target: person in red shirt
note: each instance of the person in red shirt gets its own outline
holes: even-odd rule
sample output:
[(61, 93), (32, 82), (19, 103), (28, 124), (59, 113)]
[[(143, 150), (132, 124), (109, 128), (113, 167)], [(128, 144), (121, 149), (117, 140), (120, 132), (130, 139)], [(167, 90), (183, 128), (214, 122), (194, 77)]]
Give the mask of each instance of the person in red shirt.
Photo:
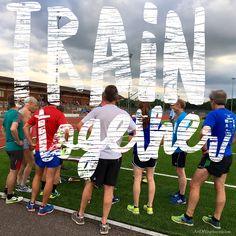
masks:
[[(36, 198), (38, 194), (40, 188), (40, 184), (44, 170), (44, 168), (47, 168), (46, 178), (46, 182), (43, 193), (43, 197), (42, 204), (39, 209), (38, 215), (45, 215), (52, 212), (54, 209), (53, 205), (47, 203), (50, 195), (52, 191), (54, 178), (57, 171), (60, 165), (60, 160), (58, 156), (60, 151), (57, 147), (57, 145), (54, 145), (53, 140), (54, 136), (58, 129), (60, 125), (67, 124), (67, 121), (63, 113), (56, 108), (56, 106), (50, 104), (35, 112), (28, 122), (25, 124), (24, 129), (25, 135), (28, 140), (32, 150), (35, 146), (35, 174), (32, 185), (32, 192), (31, 199), (28, 203), (26, 208), (31, 212), (34, 212), (36, 208), (35, 203)], [(36, 147), (32, 140), (30, 133), (30, 129), (32, 126), (36, 126)], [(65, 133), (65, 139), (68, 140), (68, 131), (66, 128)]]

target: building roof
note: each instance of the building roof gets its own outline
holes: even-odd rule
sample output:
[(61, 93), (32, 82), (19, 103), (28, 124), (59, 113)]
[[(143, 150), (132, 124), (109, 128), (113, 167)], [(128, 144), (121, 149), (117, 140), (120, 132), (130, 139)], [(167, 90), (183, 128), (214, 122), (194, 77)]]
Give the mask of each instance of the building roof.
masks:
[[(60, 86), (60, 90), (63, 92), (78, 93), (79, 96), (80, 95), (85, 95), (89, 96), (90, 95), (90, 91), (88, 90), (79, 91), (79, 93), (75, 88), (64, 86)], [(0, 76), (0, 87), (1, 89), (1, 85), (5, 84), (12, 85), (13, 87), (14, 82), (14, 78), (2, 76)], [(47, 88), (47, 84), (45, 83), (33, 81), (29, 81), (29, 87), (34, 88), (41, 88), (45, 89)]]

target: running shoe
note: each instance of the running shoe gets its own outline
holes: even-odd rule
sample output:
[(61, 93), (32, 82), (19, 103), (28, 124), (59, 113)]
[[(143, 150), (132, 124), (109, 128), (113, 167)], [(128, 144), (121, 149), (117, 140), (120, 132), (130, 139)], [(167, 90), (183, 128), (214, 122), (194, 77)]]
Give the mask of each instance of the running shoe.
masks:
[(142, 183), (147, 183), (148, 181), (146, 176), (143, 176), (142, 179)]
[(202, 218), (203, 222), (208, 224), (215, 228), (216, 229), (221, 229), (220, 221), (215, 221), (212, 217), (212, 215), (207, 215), (209, 216), (203, 216)]
[(30, 201), (29, 201), (26, 206), (27, 210), (30, 212), (35, 212), (36, 208), (36, 207), (35, 203), (33, 203)]
[(7, 197), (5, 201), (7, 203), (5, 204), (10, 204), (19, 202), (23, 200), (23, 197), (19, 196), (14, 196), (13, 194), (12, 198), (8, 199)]
[(112, 204), (118, 203), (120, 200), (118, 197), (114, 196), (113, 195)]
[(47, 204), (47, 205), (43, 207), (43, 206), (40, 207), (38, 213), (39, 216), (43, 216), (51, 213), (54, 211), (54, 206), (50, 204)]
[(171, 219), (172, 221), (178, 224), (183, 224), (188, 226), (192, 226), (194, 225), (193, 223), (193, 219), (189, 219), (189, 221), (184, 215), (183, 213), (182, 215), (178, 216), (172, 216)]
[(29, 186), (25, 185), (26, 186), (18, 186), (18, 188), (16, 188), (16, 191), (20, 192), (31, 193), (32, 191), (32, 190)]
[(179, 197), (174, 198), (170, 200), (170, 203), (179, 205), (186, 204), (186, 200), (185, 196), (183, 197), (177, 196)]
[(169, 194), (168, 196), (172, 198), (175, 198), (179, 197), (179, 191), (173, 194)]
[(108, 223), (104, 224), (101, 223), (100, 226), (100, 234), (104, 235), (109, 233), (109, 231), (111, 228)]
[(55, 191), (55, 192), (51, 194), (49, 198), (52, 199), (53, 199), (60, 196), (62, 194), (56, 190)]
[(77, 224), (80, 225), (84, 225), (85, 224), (84, 217), (79, 216), (78, 212), (73, 212), (71, 216), (72, 220)]
[(152, 215), (153, 213), (153, 208), (148, 206), (149, 205), (144, 205), (143, 208), (147, 213), (148, 215)]
[(139, 208), (134, 206), (135, 205), (128, 205), (127, 208), (127, 210), (131, 212), (136, 215), (137, 215), (141, 212), (139, 212)]
[(7, 194), (4, 192), (3, 191), (0, 195), (0, 196), (2, 199), (6, 199), (7, 198)]

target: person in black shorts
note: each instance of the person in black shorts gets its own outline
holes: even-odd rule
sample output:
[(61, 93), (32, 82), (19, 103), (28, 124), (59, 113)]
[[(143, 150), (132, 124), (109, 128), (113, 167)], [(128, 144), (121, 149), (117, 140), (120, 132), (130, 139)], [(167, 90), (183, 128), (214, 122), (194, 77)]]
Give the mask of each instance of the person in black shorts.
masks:
[[(97, 167), (90, 179), (86, 181), (83, 192), (79, 210), (72, 214), (72, 219), (76, 224), (81, 225), (85, 224), (84, 217), (84, 213), (87, 206), (88, 202), (91, 198), (94, 186), (103, 186), (104, 191), (103, 200), (103, 210), (100, 227), (100, 234), (108, 234), (110, 227), (107, 221), (112, 204), (112, 202), (114, 187), (116, 184), (121, 163), (121, 153), (113, 151), (113, 150), (106, 146), (103, 150), (100, 151), (100, 155)], [(106, 101), (106, 105), (99, 107), (94, 108), (91, 112), (82, 119), (77, 126), (78, 130), (80, 130), (84, 123), (92, 119), (99, 119), (101, 126), (101, 140), (105, 140), (103, 139), (106, 138), (109, 125), (116, 116), (121, 114), (125, 115), (129, 118), (129, 114), (115, 105), (118, 99), (118, 93), (117, 88), (113, 85), (108, 85), (105, 89), (103, 95)], [(130, 117), (129, 131), (135, 130), (136, 126)]]
[[(178, 147), (172, 155), (172, 165), (176, 168), (176, 172), (178, 177), (178, 185), (179, 189), (176, 193), (172, 194), (170, 194), (171, 199), (170, 202), (174, 204), (186, 204), (186, 199), (185, 194), (187, 182), (185, 171), (186, 153), (184, 152)], [(177, 139), (177, 131), (179, 126), (181, 122), (187, 115), (184, 111), (186, 104), (184, 100), (180, 99), (178, 99), (176, 103), (172, 104), (172, 108), (176, 115), (176, 120), (174, 124), (174, 127), (172, 139), (172, 145), (174, 145)]]
[[(141, 190), (141, 186), (142, 176), (143, 171), (146, 170), (146, 174), (148, 183), (148, 201), (143, 207), (146, 212), (150, 215), (153, 214), (153, 203), (155, 192), (155, 185), (154, 174), (156, 162), (156, 159), (150, 158), (149, 160), (145, 161), (141, 161), (139, 158), (137, 149), (137, 145), (136, 143), (133, 149), (133, 162), (132, 160), (134, 177), (133, 190), (133, 204), (129, 204), (127, 207), (127, 210), (137, 215), (140, 213), (139, 210), (139, 198)], [(139, 109), (141, 109), (142, 113), (143, 126), (144, 140), (144, 149), (146, 150), (150, 142), (150, 104), (147, 102), (140, 102), (139, 105)]]
[(10, 169), (7, 178), (6, 182), (6, 186), (2, 198), (6, 198), (6, 204), (16, 203), (23, 200), (23, 197), (19, 196), (15, 196), (13, 191), (15, 187), (18, 172), (20, 168), (23, 157), (23, 143), (24, 137), (23, 126), (23, 122), (22, 117), (17, 108), (14, 99), (14, 95), (10, 95), (8, 99), (8, 103), (9, 109), (6, 113), (4, 117), (3, 124), (3, 130), (6, 136), (6, 144), (5, 149), (9, 157), (10, 161)]
[[(213, 213), (202, 217), (203, 222), (208, 224), (217, 229), (221, 229), (220, 219), (226, 202), (225, 183), (228, 171), (229, 172), (232, 161), (232, 143), (236, 141), (236, 115), (225, 108), (227, 102), (226, 93), (222, 90), (215, 90), (217, 91), (212, 91), (209, 97), (211, 106), (213, 111), (209, 112), (203, 124), (203, 127), (201, 132), (202, 136), (210, 132), (212, 137), (217, 137), (217, 145), (215, 142), (212, 144), (209, 139), (206, 144), (202, 147), (203, 156), (193, 177), (190, 183), (190, 192), (188, 206), (185, 214), (178, 216), (172, 216), (171, 219), (176, 223), (191, 226), (193, 225), (193, 216), (200, 197), (200, 189), (203, 183), (211, 176), (213, 176), (214, 184), (216, 195), (216, 202), (215, 209)], [(216, 152), (213, 157), (209, 157), (209, 145), (216, 145)]]

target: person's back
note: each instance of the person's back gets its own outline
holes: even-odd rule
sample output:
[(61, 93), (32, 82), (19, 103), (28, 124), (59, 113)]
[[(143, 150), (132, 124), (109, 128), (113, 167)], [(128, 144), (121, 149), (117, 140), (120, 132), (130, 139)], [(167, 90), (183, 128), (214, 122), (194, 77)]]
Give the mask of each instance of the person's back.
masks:
[(11, 127), (13, 122), (18, 122), (18, 133), (20, 140), (23, 140), (24, 138), (23, 127), (23, 123), (22, 118), (20, 114), (17, 110), (13, 109), (9, 109), (5, 114), (3, 124), (5, 130), (6, 136), (6, 151), (12, 151), (19, 150), (23, 150), (23, 147), (19, 145), (16, 143), (11, 131)]
[(225, 108), (220, 108), (215, 110), (214, 110), (209, 113), (205, 122), (203, 123), (208, 125), (212, 128), (211, 129), (212, 136), (216, 136), (218, 140), (217, 152), (216, 154), (217, 156), (222, 145), (223, 140), (227, 137), (230, 139), (227, 143), (225, 151), (224, 156), (228, 156), (232, 155), (232, 147), (231, 147), (234, 136), (234, 133), (236, 129), (236, 115), (227, 109)]
[(10, 163), (10, 170), (8, 174), (6, 182), (6, 186), (4, 190), (4, 198), (6, 198), (6, 204), (15, 203), (23, 200), (23, 197), (19, 197), (15, 196), (13, 191), (15, 186), (18, 171), (19, 171), (23, 157), (23, 139), (24, 141), (23, 123), (22, 118), (15, 103), (14, 95), (10, 95), (8, 99), (8, 105), (10, 109), (5, 114), (3, 122), (3, 129), (6, 135), (6, 145), (5, 149), (9, 157)]
[[(221, 217), (226, 201), (225, 182), (231, 166), (232, 164), (232, 148), (231, 146), (232, 142), (236, 142), (236, 115), (225, 108), (227, 101), (227, 94), (222, 90), (216, 90), (211, 92), (209, 96), (210, 100), (210, 104), (213, 111), (209, 112), (203, 124), (203, 127), (201, 131), (201, 137), (205, 135), (209, 132), (218, 139), (216, 156), (210, 149), (211, 144), (209, 141), (202, 146), (202, 157), (195, 172), (190, 184), (190, 191), (188, 205), (186, 212), (179, 216), (172, 216), (171, 219), (176, 223), (191, 226), (193, 225), (193, 216), (200, 197), (200, 189), (203, 183), (211, 176), (213, 178), (216, 196), (215, 197), (215, 209), (213, 213), (202, 217), (203, 222), (215, 228), (213, 229), (221, 229), (221, 222), (220, 224)], [(214, 139), (213, 144), (213, 149), (215, 149), (216, 143)], [(223, 149), (219, 148), (223, 147)]]
[[(79, 211), (72, 214), (72, 220), (80, 225), (84, 225), (84, 214), (86, 207), (88, 203), (91, 199), (92, 193), (94, 186), (103, 186), (104, 190), (103, 201), (103, 215), (101, 220), (100, 231), (101, 234), (108, 234), (110, 228), (107, 222), (108, 216), (111, 208), (114, 188), (116, 184), (121, 164), (121, 153), (115, 152), (106, 146), (105, 149), (100, 152), (100, 156), (95, 171), (89, 180), (86, 181), (83, 192)], [(99, 107), (95, 108), (83, 119), (76, 125), (79, 132), (83, 125), (83, 124), (92, 119), (97, 119), (100, 121), (101, 131), (101, 140), (107, 137), (107, 133), (109, 126), (116, 116), (120, 114), (124, 114), (128, 115), (128, 113), (120, 109), (115, 105), (118, 99), (118, 92), (117, 88), (113, 85), (108, 85), (103, 92), (104, 106)], [(129, 116), (130, 122), (128, 130), (135, 130), (135, 125)], [(115, 129), (114, 132), (118, 132)]]
[[(178, 147), (174, 152), (172, 155), (172, 166), (176, 167), (176, 172), (178, 176), (178, 186), (179, 188), (177, 192), (169, 195), (170, 197), (170, 202), (173, 204), (186, 204), (186, 199), (185, 194), (187, 183), (187, 181), (185, 171), (185, 165), (187, 153), (183, 151)], [(182, 121), (187, 115), (184, 111), (186, 105), (185, 101), (179, 98), (176, 102), (176, 103), (171, 106), (175, 114), (176, 118), (176, 120), (173, 126), (172, 145), (172, 146), (176, 144), (177, 138), (178, 128)]]
[[(129, 114), (125, 111), (117, 107), (116, 105), (112, 104), (106, 104), (105, 106), (99, 107), (94, 108), (82, 121), (84, 123), (92, 118), (99, 119), (100, 121), (101, 128), (100, 132), (101, 140), (104, 140), (107, 136), (107, 131), (111, 122), (114, 120), (117, 115), (123, 114), (128, 116), (129, 118)], [(105, 149), (101, 151), (100, 156), (101, 159), (117, 159), (121, 157), (121, 154), (113, 151), (108, 147), (105, 148)]]
[[(36, 150), (39, 151), (40, 149), (40, 143), (44, 140), (46, 140), (47, 148), (47, 150), (51, 147), (55, 133), (57, 132), (58, 128), (61, 124), (63, 124), (67, 123), (64, 114), (60, 111), (54, 106), (49, 105), (42, 108), (35, 112), (35, 113), (32, 117), (28, 122), (31, 125), (36, 125), (36, 135), (37, 139)], [(40, 133), (38, 131), (44, 129), (45, 127), (46, 137), (44, 132)]]
[[(54, 209), (53, 205), (48, 204), (48, 200), (53, 188), (53, 184), (57, 170), (61, 164), (59, 157), (55, 152), (51, 152), (51, 148), (53, 141), (54, 136), (58, 129), (60, 125), (68, 123), (63, 113), (57, 109), (54, 105), (49, 105), (37, 110), (26, 124), (25, 123), (24, 130), (27, 138), (31, 146), (33, 146), (32, 138), (30, 134), (30, 129), (32, 126), (36, 126), (36, 137), (37, 139), (35, 157), (35, 170), (36, 168), (34, 179), (33, 179), (31, 200), (27, 203), (27, 210), (31, 212), (35, 210), (36, 207), (35, 202), (38, 192), (41, 179), (45, 168), (47, 168), (46, 177), (46, 182), (43, 193), (43, 197), (42, 204), (38, 212), (38, 215), (45, 215), (51, 213)], [(65, 129), (65, 139), (67, 133)]]

